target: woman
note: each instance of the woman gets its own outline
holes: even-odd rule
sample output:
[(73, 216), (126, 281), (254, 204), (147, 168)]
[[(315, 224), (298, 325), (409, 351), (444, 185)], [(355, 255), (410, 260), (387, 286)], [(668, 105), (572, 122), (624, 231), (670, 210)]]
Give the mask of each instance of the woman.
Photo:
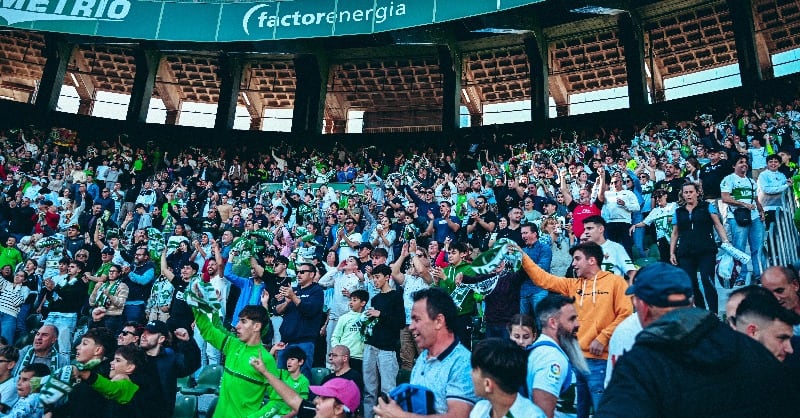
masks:
[(387, 259), (391, 261), (394, 260), (393, 248), (393, 244), (396, 239), (396, 232), (391, 227), (391, 223), (390, 219), (384, 216), (380, 220), (379, 224), (372, 232), (370, 236), (370, 241), (374, 248), (385, 248), (388, 254)]
[(701, 180), (699, 179), (700, 169), (701, 165), (696, 157), (689, 157), (686, 161), (684, 176), (688, 182), (697, 183)]
[[(702, 200), (702, 191), (699, 185), (694, 183), (687, 183), (682, 186), (679, 206), (675, 211), (672, 221), (673, 226), (670, 243), (670, 262), (674, 265), (680, 266), (689, 276), (692, 280), (695, 305), (702, 308), (708, 307), (710, 312), (717, 314), (718, 310), (718, 297), (714, 282), (715, 272), (715, 259), (717, 248), (713, 235), (712, 228), (716, 230), (724, 243), (729, 242), (725, 230), (720, 221), (718, 210), (715, 206)], [(700, 273), (705, 295), (705, 302), (699, 288), (697, 276), (698, 271)]]
[(181, 268), (185, 265), (191, 261), (191, 254), (188, 241), (182, 239), (179, 243), (175, 251), (168, 255), (166, 259), (168, 265), (172, 270), (174, 272), (180, 272)]
[(545, 244), (550, 245), (552, 253), (551, 267), (550, 272), (556, 275), (563, 275), (570, 266), (572, 262), (572, 257), (569, 253), (569, 250), (574, 243), (575, 237), (563, 228), (560, 219), (550, 217), (543, 220), (541, 226), (541, 233), (539, 240)]

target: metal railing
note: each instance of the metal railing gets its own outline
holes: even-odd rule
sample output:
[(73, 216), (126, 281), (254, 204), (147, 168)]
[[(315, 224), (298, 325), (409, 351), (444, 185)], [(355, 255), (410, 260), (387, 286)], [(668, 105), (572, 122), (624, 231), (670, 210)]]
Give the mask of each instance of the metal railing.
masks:
[(794, 213), (798, 206), (798, 196), (795, 197), (790, 187), (783, 195), (781, 207), (775, 211), (775, 222), (771, 223), (769, 228), (766, 232), (766, 251), (763, 260), (769, 267), (779, 265), (788, 265), (796, 263), (798, 259), (798, 244), (800, 244), (800, 236), (794, 222)]

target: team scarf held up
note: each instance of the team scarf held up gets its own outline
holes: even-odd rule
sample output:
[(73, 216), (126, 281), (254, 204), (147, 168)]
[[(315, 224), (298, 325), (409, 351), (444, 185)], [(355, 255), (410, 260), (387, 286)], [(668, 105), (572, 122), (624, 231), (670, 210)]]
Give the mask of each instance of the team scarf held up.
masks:
[[(476, 275), (486, 275), (492, 273), (505, 261), (507, 270), (516, 271), (520, 269), (521, 265), (522, 255), (518, 252), (512, 249), (517, 246), (512, 240), (505, 238), (501, 238), (490, 248), (482, 253), (471, 263), (471, 267)], [(474, 284), (460, 283), (450, 295), (459, 309), (471, 291), (482, 296), (486, 296), (492, 292), (496, 286), (500, 275), (493, 275), (493, 276)]]

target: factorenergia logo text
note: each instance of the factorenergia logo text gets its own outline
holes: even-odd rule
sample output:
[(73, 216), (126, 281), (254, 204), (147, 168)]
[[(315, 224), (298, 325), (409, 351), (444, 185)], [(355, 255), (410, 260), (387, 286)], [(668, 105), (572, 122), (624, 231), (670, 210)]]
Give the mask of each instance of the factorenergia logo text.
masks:
[(256, 28), (270, 28), (283, 27), (344, 24), (352, 22), (373, 22), (377, 25), (383, 23), (393, 17), (406, 15), (406, 4), (390, 2), (388, 5), (371, 7), (360, 9), (301, 11), (296, 11), (284, 13), (270, 3), (254, 5), (243, 15), (242, 26), (245, 33), (250, 35), (250, 21), (254, 21)]
[(7, 24), (11, 25), (22, 22), (41, 21), (59, 21), (92, 20), (119, 21), (124, 19), (131, 10), (131, 0), (0, 0), (0, 16), (6, 20)]

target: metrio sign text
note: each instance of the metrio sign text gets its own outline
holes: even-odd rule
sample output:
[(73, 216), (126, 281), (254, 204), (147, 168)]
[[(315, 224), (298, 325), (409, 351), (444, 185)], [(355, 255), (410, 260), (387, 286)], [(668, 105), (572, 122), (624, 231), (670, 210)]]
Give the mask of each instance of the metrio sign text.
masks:
[(129, 13), (132, 3), (128, 0), (59, 0), (55, 1), (45, 0), (2, 0), (1, 7), (7, 9), (17, 10), (27, 12), (77, 17), (117, 20), (124, 19)]

